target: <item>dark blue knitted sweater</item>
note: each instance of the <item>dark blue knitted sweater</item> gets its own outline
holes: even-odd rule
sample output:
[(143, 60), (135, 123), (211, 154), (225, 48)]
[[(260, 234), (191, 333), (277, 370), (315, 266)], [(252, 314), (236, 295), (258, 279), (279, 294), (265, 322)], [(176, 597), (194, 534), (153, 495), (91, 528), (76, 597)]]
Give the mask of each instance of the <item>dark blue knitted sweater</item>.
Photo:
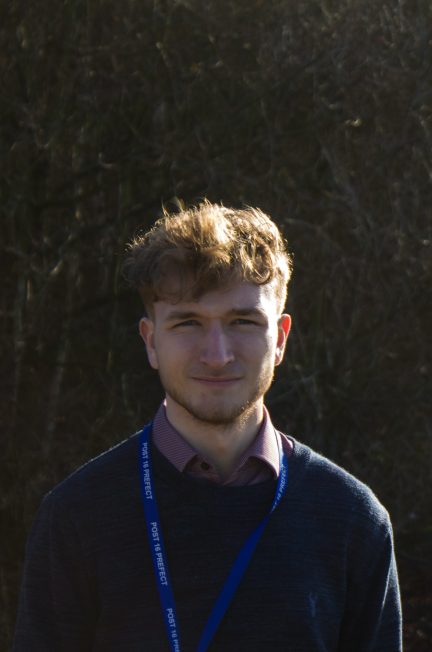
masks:
[[(338, 467), (295, 440), (293, 456), (289, 459), (289, 483), (284, 498), (271, 518), (240, 585), (210, 647), (210, 651), (365, 652), (400, 652), (400, 606), (389, 516), (368, 488)], [(134, 436), (84, 466), (48, 494), (41, 507), (29, 539), (17, 625), (14, 652), (160, 652), (169, 650), (146, 534), (140, 493), (138, 437)], [(157, 450), (153, 449), (156, 492), (179, 619), (182, 652), (194, 651), (212, 605), (244, 539), (269, 510), (275, 490), (275, 481), (244, 487), (223, 487), (192, 479), (178, 472)]]

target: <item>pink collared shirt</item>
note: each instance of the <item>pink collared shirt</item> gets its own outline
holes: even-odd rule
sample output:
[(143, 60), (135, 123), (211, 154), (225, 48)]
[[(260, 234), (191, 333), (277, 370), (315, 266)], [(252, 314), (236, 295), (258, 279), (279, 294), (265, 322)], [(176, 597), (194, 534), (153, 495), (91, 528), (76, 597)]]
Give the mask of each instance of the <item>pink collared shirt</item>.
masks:
[(256, 438), (240, 458), (237, 466), (227, 479), (222, 480), (214, 467), (199, 454), (178, 432), (167, 419), (164, 401), (156, 414), (153, 424), (153, 442), (158, 449), (178, 471), (183, 472), (193, 477), (210, 481), (226, 486), (245, 486), (259, 483), (272, 478), (277, 478), (280, 470), (279, 455), (279, 448), (277, 437), (281, 438), (280, 442), (284, 447), (284, 451), (288, 456), (292, 453), (293, 445), (289, 439), (274, 429), (266, 408), (264, 412), (264, 419)]

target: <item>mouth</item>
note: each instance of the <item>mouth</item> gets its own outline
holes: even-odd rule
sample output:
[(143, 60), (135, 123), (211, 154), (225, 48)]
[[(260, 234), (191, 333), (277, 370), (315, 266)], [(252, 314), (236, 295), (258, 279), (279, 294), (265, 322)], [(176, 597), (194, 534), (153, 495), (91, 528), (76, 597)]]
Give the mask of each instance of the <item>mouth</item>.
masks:
[(193, 377), (192, 379), (197, 382), (201, 383), (205, 385), (216, 387), (222, 387), (229, 386), (239, 381), (241, 379), (238, 377)]

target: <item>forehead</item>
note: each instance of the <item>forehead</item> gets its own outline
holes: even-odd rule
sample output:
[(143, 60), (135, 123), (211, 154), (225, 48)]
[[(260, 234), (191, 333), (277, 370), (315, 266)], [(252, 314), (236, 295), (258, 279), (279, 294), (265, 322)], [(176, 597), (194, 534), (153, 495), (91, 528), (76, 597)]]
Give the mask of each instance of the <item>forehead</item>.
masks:
[(172, 313), (185, 312), (192, 312), (209, 317), (219, 317), (237, 310), (255, 309), (268, 313), (277, 310), (277, 301), (273, 284), (268, 284), (259, 286), (248, 282), (240, 282), (229, 287), (215, 290), (205, 293), (195, 300), (182, 300), (171, 303), (165, 300), (157, 300), (153, 306), (154, 315), (156, 319), (168, 319)]

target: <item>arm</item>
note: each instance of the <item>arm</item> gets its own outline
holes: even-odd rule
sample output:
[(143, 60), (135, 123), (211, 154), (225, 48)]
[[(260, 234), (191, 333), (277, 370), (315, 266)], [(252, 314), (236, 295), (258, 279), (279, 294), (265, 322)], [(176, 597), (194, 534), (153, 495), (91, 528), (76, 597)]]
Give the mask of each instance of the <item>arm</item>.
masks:
[(401, 607), (397, 572), (394, 553), (392, 530), (388, 516), (386, 513), (384, 520), (372, 530), (357, 532), (356, 539), (352, 544), (353, 549), (351, 561), (351, 568), (348, 573), (347, 602), (341, 632), (339, 652), (402, 652)]
[(92, 649), (92, 623), (94, 619), (95, 604), (94, 595), (85, 568), (85, 563), (76, 529), (68, 516), (66, 508), (61, 509), (57, 506), (55, 493), (50, 493), (41, 505), (27, 543), (25, 564), (20, 597), (13, 652), (85, 652)]

